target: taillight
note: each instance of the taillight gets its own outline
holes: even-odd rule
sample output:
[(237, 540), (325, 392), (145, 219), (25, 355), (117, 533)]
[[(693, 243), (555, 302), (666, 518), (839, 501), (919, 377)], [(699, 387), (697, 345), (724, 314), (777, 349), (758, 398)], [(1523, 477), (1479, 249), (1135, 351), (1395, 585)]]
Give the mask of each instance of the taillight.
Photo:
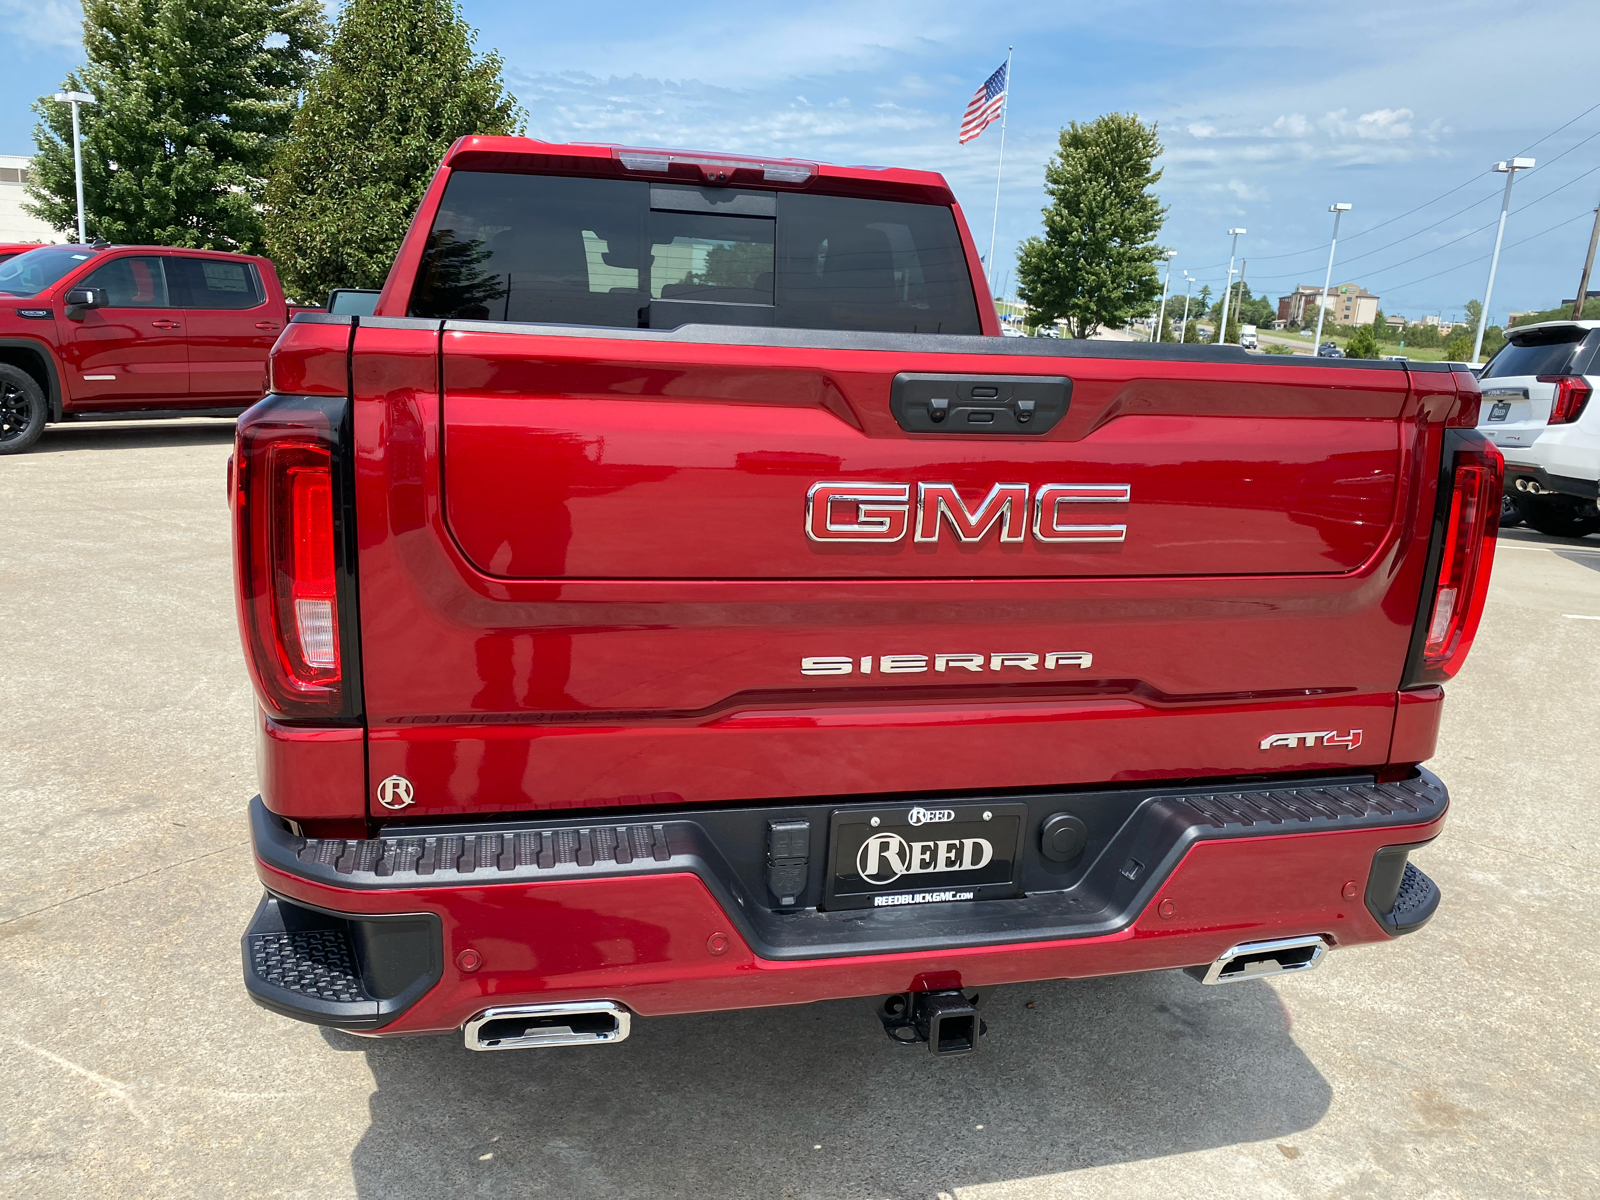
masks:
[(1590, 398), (1593, 389), (1582, 376), (1561, 375), (1537, 376), (1539, 382), (1555, 384), (1555, 389), (1547, 424), (1563, 424), (1576, 422), (1581, 416)]
[(240, 418), (234, 466), (235, 560), (241, 630), (251, 673), (263, 707), (275, 718), (328, 720), (355, 716), (355, 700), (342, 633), (352, 577), (344, 545), (345, 528), (340, 500), (345, 480), (340, 447), (344, 400), (272, 396)]
[(1431, 604), (1426, 609), (1426, 623), (1405, 686), (1444, 682), (1458, 672), (1473, 642), (1486, 599), (1499, 520), (1504, 463), (1499, 450), (1474, 434), (1453, 434), (1451, 440), (1471, 438), (1473, 442), (1455, 451), (1449, 483), (1448, 506), (1443, 515), (1443, 539)]

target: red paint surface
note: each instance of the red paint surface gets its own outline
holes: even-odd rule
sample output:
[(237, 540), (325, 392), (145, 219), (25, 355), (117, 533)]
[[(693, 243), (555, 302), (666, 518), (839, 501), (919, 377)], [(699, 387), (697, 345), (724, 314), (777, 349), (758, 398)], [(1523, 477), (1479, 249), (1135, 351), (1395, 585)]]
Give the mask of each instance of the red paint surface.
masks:
[[(1441, 821), (1389, 829), (1202, 842), (1191, 849), (1143, 915), (1127, 930), (1101, 937), (933, 952), (795, 961), (764, 960), (752, 953), (704, 885), (692, 874), (556, 883), (512, 884), (443, 889), (352, 891), (320, 887), (257, 864), (263, 883), (283, 895), (342, 913), (438, 912), (443, 922), (445, 963), (470, 947), (482, 960), (471, 973), (448, 964), (440, 984), (385, 1033), (449, 1031), (489, 1005), (614, 998), (644, 1016), (788, 1004), (904, 991), (936, 976), (965, 987), (1162, 969), (1207, 963), (1238, 942), (1314, 933), (1326, 935), (1338, 946), (1388, 940), (1359, 899), (1347, 902), (1341, 893), (1347, 879), (1366, 880), (1374, 851), (1385, 845), (1417, 843), (1437, 836)], [(726, 933), (730, 948), (715, 956), (706, 943), (716, 933)], [(1173, 901), (1174, 917), (1163, 920), (1156, 911), (1165, 900)]]
[[(51, 287), (30, 298), (0, 297), (0, 339), (10, 346), (31, 348), (54, 365), (64, 412), (106, 412), (249, 406), (261, 397), (266, 381), (268, 355), (289, 314), (274, 266), (265, 258), (167, 247), (120, 246), (94, 254)], [(64, 316), (64, 296), (95, 271), (118, 258), (154, 256), (220, 259), (255, 264), (267, 297), (261, 305), (246, 310), (133, 306), (90, 309), (78, 320)], [(17, 308), (51, 308), (54, 319), (37, 320), (18, 317)], [(114, 379), (85, 380), (84, 375), (115, 375)]]
[[(894, 790), (1026, 787), (1370, 765), (1382, 761), (1419, 594), (1443, 421), (1455, 404), (1454, 387), (1410, 396), (1399, 372), (1076, 360), (1075, 414), (1046, 440), (911, 440), (887, 416), (887, 381), (896, 370), (994, 370), (991, 359), (474, 334), (446, 334), (446, 376), (464, 346), (499, 347), (476, 368), (488, 381), (504, 365), (503, 397), (475, 401), (504, 415), (460, 460), (443, 453), (453, 401), (438, 397), (438, 339), (430, 330), (359, 328), (354, 363), (365, 687), (373, 778), (399, 772), (417, 785), (413, 816), (638, 803), (638, 795), (670, 793), (685, 803)], [(786, 431), (806, 421), (898, 473), (925, 478), (919, 457), (974, 483), (1024, 468), (1038, 478), (1142, 479), (1152, 492), (1119, 550), (1147, 573), (1122, 575), (1094, 550), (979, 546), (816, 546), (803, 535), (804, 489), (834, 473)], [(561, 542), (590, 567), (689, 562), (755, 576), (786, 563), (790, 578), (495, 578), (471, 561), (445, 518), (448, 495), (469, 495), (488, 565)], [(1090, 671), (801, 676), (803, 656), (1089, 651)], [(1259, 750), (1270, 733), (1363, 728), (1359, 751)], [(647, 485), (638, 481), (649, 444), (640, 422), (693, 417), (696, 437), (668, 438)], [(586, 450), (540, 457), (562, 427), (574, 440), (586, 410), (604, 431)], [(1062, 360), (1007, 358), (1007, 373), (1059, 373)], [(737, 443), (715, 439), (716, 422), (768, 424)], [(1269, 483), (1257, 508), (1237, 477), (1256, 466)], [(1348, 446), (1350, 475), (1331, 483), (1328, 445)], [(616, 488), (599, 495), (612, 448), (621, 445)], [(1265, 460), (1299, 455), (1301, 483)], [(560, 399), (512, 398), (524, 384)], [(525, 360), (512, 369), (506, 346), (515, 340)], [(604, 415), (613, 408), (638, 412), (634, 423)], [(1256, 574), (1198, 573), (1208, 564)], [(623, 501), (648, 485), (653, 502)], [(1260, 574), (1272, 562), (1299, 573)]]
[(257, 767), (263, 802), (270, 811), (295, 822), (364, 818), (366, 805), (366, 774), (364, 732), (361, 728), (323, 728), (286, 725), (258, 713)]
[(1442, 714), (1444, 697), (1443, 688), (1438, 686), (1398, 692), (1393, 737), (1387, 761), (1397, 764), (1419, 764), (1431, 758), (1435, 752)]

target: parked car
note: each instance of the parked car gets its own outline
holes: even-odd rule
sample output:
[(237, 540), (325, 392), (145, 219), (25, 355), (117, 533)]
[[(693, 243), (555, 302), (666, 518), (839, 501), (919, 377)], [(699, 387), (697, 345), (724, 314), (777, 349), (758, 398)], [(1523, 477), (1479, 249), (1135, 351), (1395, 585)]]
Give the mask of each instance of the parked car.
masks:
[(68, 244), (35, 248), (0, 264), (0, 454), (24, 451), (37, 441), (46, 423), (91, 415), (237, 414), (264, 393), (266, 356), (288, 317), (284, 297), (272, 265), (266, 259), (218, 252), (155, 247)]
[(1600, 531), (1600, 403), (1591, 401), (1600, 380), (1600, 321), (1562, 320), (1515, 327), (1507, 332), (1508, 342), (1483, 369), (1480, 382), (1485, 397), (1478, 427), (1501, 449), (1506, 461), (1506, 493), (1529, 526), (1552, 536), (1582, 537)]
[(1429, 771), (1447, 681), (1469, 652), (1488, 586), (1501, 457), (1477, 430), (1477, 382), (1429, 363), (1319, 362), (1295, 371), (1239, 348), (1003, 338), (961, 210), (939, 174), (474, 136), (455, 143), (425, 194), (371, 319), (301, 313), (272, 350), (274, 392), (240, 419), (232, 475), (238, 612), (259, 714), (261, 794), (248, 803), (256, 869), (266, 889), (242, 942), (247, 993), (278, 1014), (380, 1036), (453, 1032), (475, 1051), (619, 1042), (637, 1017), (870, 996), (889, 1037), (943, 1054), (975, 1050), (988, 988), (1011, 982), (1181, 968), (1214, 985), (1313, 969), (1333, 947), (1386, 942), (1428, 921), (1440, 892), (1407, 856), (1441, 832), (1448, 792)]
[(1336, 359), (1344, 357), (1344, 353), (1334, 341), (1327, 341), (1318, 346), (1317, 353), (1317, 357), (1322, 358), (1332, 358)]

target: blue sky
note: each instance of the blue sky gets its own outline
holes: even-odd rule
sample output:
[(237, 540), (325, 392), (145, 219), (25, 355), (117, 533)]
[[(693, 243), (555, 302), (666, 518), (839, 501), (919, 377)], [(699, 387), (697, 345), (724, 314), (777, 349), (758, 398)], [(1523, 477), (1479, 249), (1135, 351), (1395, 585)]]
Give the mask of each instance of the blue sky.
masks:
[[(1248, 228), (1239, 245), (1253, 290), (1273, 295), (1323, 278), (1334, 200), (1355, 205), (1343, 221), (1336, 278), (1367, 284), (1389, 312), (1451, 314), (1484, 289), (1502, 178), (1487, 172), (1495, 161), (1526, 151), (1540, 166), (1518, 177), (1491, 314), (1550, 305), (1574, 292), (1600, 187), (1600, 109), (1592, 65), (1600, 37), (1600, 1), (1440, 0), (1283, 5), (1107, 0), (1094, 5), (895, 0), (736, 4), (702, 1), (556, 5), (467, 0), (465, 15), (506, 58), (508, 82), (530, 113), (530, 134), (551, 139), (681, 146), (931, 168), (947, 174), (983, 244), (993, 211), (998, 125), (964, 148), (955, 139), (966, 99), (1016, 44), (996, 261), (1003, 280), (1019, 240), (1038, 230), (1043, 167), (1061, 125), (1119, 109), (1158, 121), (1166, 149), (1159, 191), (1171, 210), (1162, 241), (1175, 250), (1175, 291), (1184, 268), (1216, 289), (1225, 275), (1229, 226)], [(31, 151), (31, 98), (54, 89), (81, 54), (73, 0), (0, 0), (0, 35), (9, 66), (0, 79), (0, 154)]]

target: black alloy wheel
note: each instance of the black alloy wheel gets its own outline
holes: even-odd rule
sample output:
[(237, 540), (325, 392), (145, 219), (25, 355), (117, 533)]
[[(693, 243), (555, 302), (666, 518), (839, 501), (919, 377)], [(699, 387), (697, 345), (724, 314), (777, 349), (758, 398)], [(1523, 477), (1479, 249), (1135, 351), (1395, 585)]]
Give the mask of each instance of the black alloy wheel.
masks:
[(1508, 491), (1502, 494), (1500, 521), (1500, 528), (1511, 528), (1523, 523), (1523, 517), (1515, 502), (1514, 498)]
[(1600, 531), (1600, 509), (1595, 500), (1559, 494), (1534, 494), (1517, 493), (1514, 502), (1527, 524), (1536, 531), (1550, 536), (1580, 538)]
[(43, 390), (32, 376), (20, 368), (10, 364), (0, 363), (0, 454), (20, 453), (29, 449), (42, 435), (48, 413)]

